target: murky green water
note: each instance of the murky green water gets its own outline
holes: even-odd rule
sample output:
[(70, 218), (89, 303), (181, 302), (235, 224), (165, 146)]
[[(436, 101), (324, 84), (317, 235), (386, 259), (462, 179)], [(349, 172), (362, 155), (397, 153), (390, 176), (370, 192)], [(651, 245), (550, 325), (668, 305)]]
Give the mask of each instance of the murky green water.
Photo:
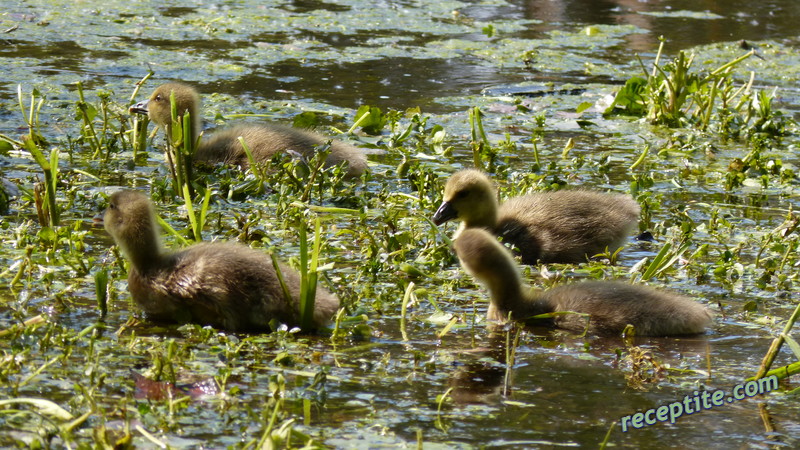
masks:
[[(583, 102), (596, 103), (641, 71), (635, 53), (650, 67), (662, 34), (670, 57), (682, 49), (696, 53), (695, 66), (709, 70), (744, 53), (737, 41), (747, 39), (765, 59), (750, 58), (735, 74), (742, 83), (755, 71), (754, 88), (778, 91), (773, 107), (797, 119), (800, 103), (796, 2), (787, 0), (755, 5), (750, 2), (599, 2), (585, 1), (391, 2), (183, 2), (0, 2), (0, 133), (16, 139), (27, 131), (17, 103), (17, 85), (27, 97), (35, 87), (47, 97), (41, 111), (43, 137), (62, 152), (60, 204), (65, 208), (58, 243), (38, 225), (31, 187), (41, 175), (27, 151), (0, 152), (0, 176), (12, 198), (9, 212), (0, 218), (0, 329), (43, 313), (48, 322), (0, 336), (0, 400), (27, 397), (51, 400), (74, 416), (66, 421), (28, 405), (0, 410), (0, 445), (13, 446), (40, 440), (61, 448), (67, 435), (81, 443), (117, 441), (129, 430), (136, 446), (148, 447), (159, 441), (177, 447), (254, 447), (267, 430), (294, 428), (293, 446), (302, 446), (304, 434), (323, 447), (376, 448), (423, 444), (427, 448), (597, 446), (612, 428), (609, 443), (623, 447), (700, 446), (711, 448), (797, 446), (799, 409), (795, 397), (778, 392), (623, 433), (616, 421), (636, 412), (675, 402), (703, 388), (730, 390), (755, 372), (774, 335), (778, 334), (797, 303), (797, 233), (772, 233), (798, 205), (796, 177), (748, 178), (742, 187), (724, 187), (729, 164), (753, 150), (749, 141), (601, 116), (596, 109), (575, 113)], [(167, 176), (157, 147), (134, 166), (129, 149), (115, 149), (108, 163), (86, 151), (75, 114), (76, 82), (81, 81), (89, 103), (108, 93), (111, 113), (122, 114), (136, 83), (151, 67), (155, 74), (143, 91), (167, 80), (183, 80), (197, 86), (204, 95), (208, 123), (228, 114), (255, 113), (286, 123), (302, 111), (317, 111), (323, 131), (349, 128), (360, 104), (401, 111), (418, 106), (429, 122), (413, 139), (391, 149), (388, 127), (381, 137), (357, 136), (362, 145), (388, 150), (370, 157), (373, 175), (365, 184), (347, 185), (313, 203), (364, 208), (358, 215), (321, 214), (326, 230), (325, 259), (337, 262), (327, 276), (353, 314), (365, 314), (371, 337), (355, 332), (334, 344), (325, 336), (231, 335), (191, 326), (160, 328), (148, 323), (124, 325), (136, 312), (126, 291), (125, 274), (105, 232), (90, 220), (104, 205), (102, 192), (116, 185), (158, 190)], [(505, 195), (559, 181), (574, 186), (628, 191), (635, 172), (629, 170), (647, 141), (653, 145), (643, 170), (654, 178), (642, 227), (654, 231), (656, 243), (630, 243), (615, 265), (552, 266), (547, 270), (568, 278), (599, 276), (628, 279), (633, 266), (688, 233), (690, 246), (681, 261), (651, 282), (696, 297), (717, 314), (711, 332), (698, 338), (636, 340), (660, 365), (675, 368), (639, 392), (625, 379), (633, 373), (621, 339), (580, 338), (563, 332), (524, 330), (510, 369), (505, 344), (516, 330), (488, 329), (482, 319), (487, 299), (451, 257), (442, 237), (426, 222), (441, 198), (436, 179), (472, 163), (467, 109), (479, 105), (490, 142), (511, 141), (498, 158), (498, 180)], [(286, 200), (276, 191), (227, 201), (220, 185), (204, 238), (263, 240), (285, 259), (297, 256), (297, 234), (282, 221)], [(170, 400), (139, 399), (131, 370), (169, 379), (171, 368), (183, 384), (214, 377), (222, 393), (189, 400), (181, 390)], [(767, 142), (761, 158), (797, 172), (797, 134)], [(92, 275), (102, 267), (114, 278), (108, 317), (99, 322)], [(158, 203), (159, 213), (178, 229), (187, 228), (186, 212), (172, 199)], [(400, 322), (401, 300), (411, 279), (418, 289), (403, 335)], [(398, 174), (395, 169), (404, 157), (412, 163), (413, 180)], [(574, 94), (523, 95), (529, 92), (579, 88)], [(428, 134), (436, 124), (447, 133), (442, 146)], [(407, 261), (427, 274), (413, 279), (402, 269)], [(532, 139), (537, 137), (542, 168), (535, 172)], [(527, 277), (533, 284), (548, 284), (533, 267)], [(784, 349), (774, 366), (798, 360)], [(564, 159), (561, 151), (571, 138), (575, 146)], [(451, 317), (459, 319), (449, 331), (438, 337)], [(63, 427), (87, 413), (68, 433)], [(403, 115), (399, 129), (412, 122)]]

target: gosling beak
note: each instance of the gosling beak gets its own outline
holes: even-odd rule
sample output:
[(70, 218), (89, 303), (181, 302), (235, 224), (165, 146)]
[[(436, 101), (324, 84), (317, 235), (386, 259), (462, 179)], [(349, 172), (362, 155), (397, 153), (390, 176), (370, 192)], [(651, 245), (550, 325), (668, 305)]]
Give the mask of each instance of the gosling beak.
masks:
[(150, 100), (144, 100), (133, 105), (129, 108), (129, 112), (138, 114), (147, 115), (149, 111), (147, 106), (149, 101)]
[(458, 217), (458, 212), (449, 202), (445, 201), (440, 206), (433, 216), (432, 219), (435, 225), (440, 225), (450, 220), (454, 219)]
[(94, 225), (100, 226), (104, 226), (104, 215), (105, 211), (102, 211), (92, 217), (92, 221)]

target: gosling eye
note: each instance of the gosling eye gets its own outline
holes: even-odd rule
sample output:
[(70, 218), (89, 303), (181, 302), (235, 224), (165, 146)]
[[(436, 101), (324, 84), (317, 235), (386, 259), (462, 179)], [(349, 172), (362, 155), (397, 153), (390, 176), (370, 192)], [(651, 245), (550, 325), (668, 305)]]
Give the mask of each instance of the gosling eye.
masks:
[(469, 190), (460, 190), (462, 191), (458, 191), (454, 197), (454, 199), (463, 199), (469, 196), (470, 192)]

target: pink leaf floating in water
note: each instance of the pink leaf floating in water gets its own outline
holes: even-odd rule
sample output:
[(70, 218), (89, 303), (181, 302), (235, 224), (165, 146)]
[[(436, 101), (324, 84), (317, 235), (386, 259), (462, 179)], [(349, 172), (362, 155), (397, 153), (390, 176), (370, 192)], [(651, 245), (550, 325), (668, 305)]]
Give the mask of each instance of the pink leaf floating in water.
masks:
[(131, 370), (132, 375), (135, 383), (135, 391), (134, 398), (158, 401), (181, 396), (188, 396), (194, 400), (207, 396), (214, 396), (219, 394), (219, 389), (217, 383), (212, 377), (192, 383), (176, 385), (175, 383), (163, 381), (155, 381), (148, 378), (135, 371)]

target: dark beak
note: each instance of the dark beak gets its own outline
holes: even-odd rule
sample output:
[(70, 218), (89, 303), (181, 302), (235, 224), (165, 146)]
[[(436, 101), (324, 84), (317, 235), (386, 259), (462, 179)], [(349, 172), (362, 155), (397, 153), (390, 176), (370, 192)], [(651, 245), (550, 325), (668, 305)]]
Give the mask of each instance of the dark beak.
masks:
[(145, 100), (131, 106), (129, 109), (129, 112), (132, 113), (147, 115), (149, 111), (147, 107), (149, 100)]
[(449, 202), (445, 201), (440, 206), (433, 216), (432, 220), (437, 226), (442, 224), (450, 220), (454, 219), (458, 217), (458, 212)]

